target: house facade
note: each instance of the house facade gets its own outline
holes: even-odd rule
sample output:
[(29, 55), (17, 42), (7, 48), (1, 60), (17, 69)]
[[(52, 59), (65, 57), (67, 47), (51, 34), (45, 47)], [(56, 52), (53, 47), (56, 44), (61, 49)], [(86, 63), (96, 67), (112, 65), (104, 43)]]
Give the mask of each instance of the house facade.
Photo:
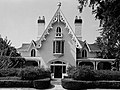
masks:
[[(80, 16), (76, 16), (74, 21), (75, 29), (73, 30), (66, 19), (60, 7), (61, 7), (61, 3), (59, 3), (58, 8), (55, 13), (51, 20), (46, 28), (45, 27), (45, 18), (43, 15), (42, 19), (40, 16), (37, 22), (38, 24), (38, 36), (36, 41), (32, 40), (31, 43), (23, 43), (21, 47), (17, 49), (20, 54), (21, 52), (22, 57), (24, 57), (27, 61), (27, 65), (39, 66), (43, 66), (51, 69), (53, 79), (54, 78), (61, 78), (65, 76), (66, 75), (66, 71), (69, 66), (76, 66), (89, 65), (93, 67), (93, 69), (111, 69), (111, 65), (114, 60), (115, 59), (102, 59), (96, 58), (99, 54), (101, 51), (97, 45), (95, 44), (89, 44), (85, 41), (82, 41), (82, 20)], [(104, 66), (108, 65), (107, 66), (107, 67)]]

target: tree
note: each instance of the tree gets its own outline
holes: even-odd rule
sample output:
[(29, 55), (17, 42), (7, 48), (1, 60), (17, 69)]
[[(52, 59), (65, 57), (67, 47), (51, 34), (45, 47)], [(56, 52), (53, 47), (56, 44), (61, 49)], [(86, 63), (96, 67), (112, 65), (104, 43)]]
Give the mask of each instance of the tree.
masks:
[(89, 5), (92, 9), (92, 13), (95, 14), (95, 18), (99, 20), (100, 21), (100, 25), (101, 29), (100, 28), (101, 33), (100, 37), (96, 40), (100, 47), (102, 51), (102, 53), (104, 53), (107, 57), (108, 58), (116, 58), (117, 63), (120, 59), (120, 0), (90, 0), (90, 3), (88, 3), (88, 0), (78, 0), (80, 4), (79, 7), (80, 12), (82, 12), (84, 6)]
[(16, 48), (11, 46), (11, 41), (6, 38), (8, 37), (4, 38), (6, 39), (0, 38), (0, 52), (1, 54), (0, 55), (3, 56), (17, 57), (20, 56), (19, 52), (18, 54)]
[(22, 67), (25, 63), (25, 59), (21, 57), (19, 53), (18, 54), (16, 48), (11, 46), (11, 41), (6, 38), (8, 37), (4, 38), (6, 39), (0, 38), (0, 69), (5, 68), (17, 68)]

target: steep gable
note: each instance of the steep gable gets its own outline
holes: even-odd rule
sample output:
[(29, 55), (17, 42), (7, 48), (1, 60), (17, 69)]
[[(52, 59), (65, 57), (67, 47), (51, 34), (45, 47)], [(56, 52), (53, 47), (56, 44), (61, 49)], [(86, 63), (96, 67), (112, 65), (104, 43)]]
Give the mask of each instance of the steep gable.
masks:
[(60, 8), (60, 6), (59, 6), (56, 12), (50, 22), (47, 27), (43, 33), (41, 37), (37, 42), (37, 44), (36, 48), (41, 48), (42, 44), (42, 42), (46, 40), (46, 36), (49, 35), (50, 30), (52, 30), (53, 26), (53, 24), (57, 22), (61, 22), (65, 24), (66, 31), (67, 29), (69, 33), (67, 33), (71, 36), (71, 40), (75, 43), (76, 47), (81, 48), (83, 47), (81, 46), (73, 31), (65, 17)]

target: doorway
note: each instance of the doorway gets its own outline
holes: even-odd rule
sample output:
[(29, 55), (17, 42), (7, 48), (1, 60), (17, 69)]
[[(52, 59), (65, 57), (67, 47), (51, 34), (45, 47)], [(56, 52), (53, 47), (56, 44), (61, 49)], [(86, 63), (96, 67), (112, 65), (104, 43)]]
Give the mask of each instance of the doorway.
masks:
[(52, 62), (51, 65), (51, 72), (54, 76), (54, 78), (62, 78), (62, 75), (66, 73), (66, 64), (64, 62), (58, 61), (54, 61), (56, 62)]

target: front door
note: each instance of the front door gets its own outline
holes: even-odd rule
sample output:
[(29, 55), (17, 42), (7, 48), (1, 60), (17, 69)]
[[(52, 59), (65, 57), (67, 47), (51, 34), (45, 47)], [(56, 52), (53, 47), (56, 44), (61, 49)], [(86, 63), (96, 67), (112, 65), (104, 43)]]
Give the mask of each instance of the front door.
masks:
[(54, 78), (62, 78), (62, 66), (55, 66)]

